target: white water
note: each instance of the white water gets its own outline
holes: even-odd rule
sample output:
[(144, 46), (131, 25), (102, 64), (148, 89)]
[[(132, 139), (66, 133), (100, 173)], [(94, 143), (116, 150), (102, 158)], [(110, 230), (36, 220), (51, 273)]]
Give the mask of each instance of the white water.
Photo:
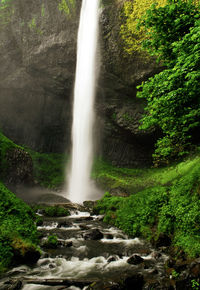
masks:
[(99, 5), (99, 0), (83, 0), (82, 4), (79, 28), (78, 36), (77, 59), (76, 74), (74, 94), (73, 120), (72, 131), (72, 159), (71, 168), (68, 181), (68, 198), (74, 202), (81, 203), (88, 198), (91, 198), (91, 189), (92, 187), (90, 177), (93, 155), (93, 137), (94, 115), (95, 81), (96, 83), (96, 56), (98, 35)]

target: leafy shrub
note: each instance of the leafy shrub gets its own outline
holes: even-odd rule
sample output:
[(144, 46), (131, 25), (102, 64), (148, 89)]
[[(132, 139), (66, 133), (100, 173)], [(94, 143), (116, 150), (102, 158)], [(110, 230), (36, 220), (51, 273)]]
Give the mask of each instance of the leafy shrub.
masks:
[(47, 240), (44, 245), (45, 247), (50, 248), (57, 248), (58, 244), (58, 239), (56, 235), (49, 235)]
[(163, 135), (157, 142), (154, 156), (155, 166), (165, 164), (169, 161), (187, 154), (192, 148), (191, 143), (191, 139), (194, 129), (200, 126), (200, 101), (199, 97), (200, 93), (199, 83), (200, 79), (200, 19), (200, 12), (190, 1), (178, 1), (174, 3), (170, 0), (166, 6), (158, 8), (154, 6), (147, 13), (142, 23), (150, 30), (150, 39), (146, 42), (145, 47), (153, 51), (154, 54), (158, 54), (162, 60), (166, 61), (168, 68), (151, 78), (138, 88), (143, 89), (136, 94), (140, 98), (146, 98), (147, 101), (146, 112), (142, 120), (141, 129), (148, 129), (153, 126), (157, 126), (161, 128)]
[(51, 217), (59, 217), (66, 216), (70, 215), (70, 214), (69, 210), (63, 207), (59, 206), (48, 206), (38, 205), (33, 207), (34, 211), (37, 211), (39, 209), (43, 210), (44, 214), (45, 215)]

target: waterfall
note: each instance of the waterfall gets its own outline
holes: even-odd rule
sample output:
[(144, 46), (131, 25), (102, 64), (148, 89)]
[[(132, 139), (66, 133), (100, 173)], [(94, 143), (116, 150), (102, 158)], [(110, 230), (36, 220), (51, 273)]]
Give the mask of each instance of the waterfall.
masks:
[(68, 181), (68, 197), (71, 201), (81, 203), (89, 197), (91, 193), (91, 185), (90, 176), (92, 167), (93, 155), (93, 137), (94, 115), (94, 102), (95, 94), (96, 72), (96, 58), (98, 35), (99, 9), (99, 0), (82, 0), (82, 4), (78, 34), (77, 57), (76, 73), (74, 93), (73, 115), (72, 134), (72, 155), (71, 166)]

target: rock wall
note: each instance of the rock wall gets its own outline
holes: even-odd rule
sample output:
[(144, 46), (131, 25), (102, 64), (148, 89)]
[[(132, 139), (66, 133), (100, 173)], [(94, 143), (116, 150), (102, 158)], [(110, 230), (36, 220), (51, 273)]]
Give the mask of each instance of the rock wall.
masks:
[[(61, 0), (15, 0), (11, 0), (11, 13), (6, 25), (0, 25), (0, 57), (1, 61), (0, 72), (0, 126), (5, 134), (19, 144), (25, 144), (37, 150), (60, 152), (70, 148), (71, 110), (76, 57), (76, 41), (81, 1), (77, 0), (74, 8), (69, 5), (69, 13), (61, 9)], [(146, 165), (150, 162), (152, 149), (156, 133), (144, 133), (138, 130), (138, 121), (143, 111), (143, 103), (136, 99), (136, 85), (158, 70), (152, 61), (148, 62), (137, 55), (130, 57), (124, 55), (122, 42), (119, 34), (121, 9), (123, 1), (117, 0), (105, 1), (101, 9), (100, 26), (100, 61), (101, 65), (99, 82), (97, 88), (97, 99), (96, 103), (97, 121), (96, 128), (98, 152), (117, 165), (130, 166)]]

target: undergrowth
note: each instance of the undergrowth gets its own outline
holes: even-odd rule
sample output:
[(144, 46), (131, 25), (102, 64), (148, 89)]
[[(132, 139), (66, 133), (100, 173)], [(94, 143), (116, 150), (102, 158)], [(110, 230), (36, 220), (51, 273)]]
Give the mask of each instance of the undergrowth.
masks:
[(30, 248), (32, 252), (34, 249), (37, 250), (36, 246), (38, 242), (37, 235), (37, 230), (34, 222), (35, 216), (31, 208), (18, 198), (4, 186), (2, 182), (0, 182), (0, 272), (4, 271), (8, 267), (12, 265), (15, 260), (14, 256), (16, 251), (20, 251), (20, 255), (24, 255)]
[[(140, 236), (148, 239), (152, 239), (156, 240), (160, 234), (167, 234), (172, 240), (172, 244), (182, 250), (190, 257), (195, 257), (200, 255), (200, 168), (199, 155), (179, 164), (164, 169), (150, 169), (142, 172), (145, 174), (140, 176), (142, 171), (138, 170), (138, 172), (130, 169), (109, 170), (111, 174), (117, 178), (123, 186), (127, 181), (123, 181), (122, 174), (128, 173), (133, 175), (133, 181), (127, 177), (129, 184), (135, 180), (138, 183), (144, 181), (146, 189), (126, 197), (119, 197), (106, 193), (102, 199), (98, 201), (94, 211), (101, 214), (105, 213), (104, 221), (113, 224), (117, 226), (133, 237)], [(134, 173), (137, 174), (135, 178)]]
[(40, 185), (44, 187), (54, 189), (59, 187), (63, 185), (64, 184), (65, 176), (65, 169), (68, 159), (67, 155), (56, 153), (41, 153), (28, 149), (27, 151), (29, 152), (32, 158), (33, 162), (34, 170), (33, 169), (34, 178), (39, 184)]

